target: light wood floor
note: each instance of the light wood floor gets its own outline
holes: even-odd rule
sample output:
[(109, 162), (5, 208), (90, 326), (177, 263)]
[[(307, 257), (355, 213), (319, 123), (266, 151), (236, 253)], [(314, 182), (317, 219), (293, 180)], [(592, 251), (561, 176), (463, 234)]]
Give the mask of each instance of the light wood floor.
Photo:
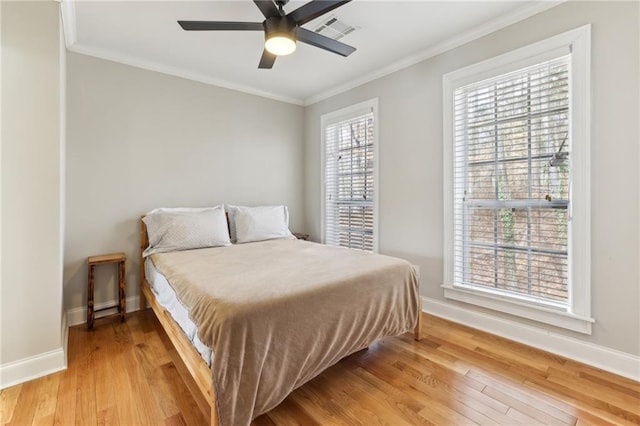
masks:
[[(430, 316), (424, 315), (423, 324), (424, 340), (415, 343), (410, 334), (394, 338), (387, 338), (345, 359), (293, 393), (277, 408), (255, 420), (254, 425), (387, 425), (538, 424), (568, 425), (640, 424), (640, 384), (557, 356)], [(71, 327), (69, 338), (69, 368), (65, 371), (0, 391), (0, 424), (23, 425), (205, 425), (209, 420), (200, 409), (207, 405), (197, 393), (193, 382), (152, 312), (147, 310), (129, 315), (126, 323), (122, 324), (115, 319), (98, 320), (92, 333), (83, 326)]]

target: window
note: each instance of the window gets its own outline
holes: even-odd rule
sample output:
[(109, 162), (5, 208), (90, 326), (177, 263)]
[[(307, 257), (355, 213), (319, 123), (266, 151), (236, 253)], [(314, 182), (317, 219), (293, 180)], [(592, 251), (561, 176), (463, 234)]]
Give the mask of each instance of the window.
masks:
[(377, 100), (371, 100), (321, 117), (323, 149), (323, 241), (327, 244), (369, 251), (377, 251), (376, 207), (377, 133), (376, 127)]
[(591, 330), (589, 294), (589, 264), (584, 262), (589, 242), (588, 215), (588, 50), (589, 28), (585, 27), (444, 76), (445, 118), (445, 182), (446, 206), (447, 274), (444, 285), (446, 297), (495, 309), (587, 333)]

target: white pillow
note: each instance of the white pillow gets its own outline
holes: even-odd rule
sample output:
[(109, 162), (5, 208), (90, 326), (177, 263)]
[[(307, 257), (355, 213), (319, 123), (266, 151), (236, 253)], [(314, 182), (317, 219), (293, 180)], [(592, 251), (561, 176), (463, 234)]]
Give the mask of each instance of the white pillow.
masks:
[(268, 208), (280, 209), (280, 208), (284, 209), (286, 227), (288, 228), (289, 221), (289, 217), (288, 208), (285, 206), (276, 206), (254, 207), (245, 207), (241, 206), (225, 205), (225, 209), (228, 216), (229, 228), (230, 236), (232, 244), (237, 242), (235, 215), (238, 209)]
[(142, 256), (146, 257), (155, 253), (201, 248), (227, 246), (231, 244), (228, 231), (225, 213), (222, 206), (207, 208), (200, 211), (181, 211), (159, 212), (149, 214), (142, 218), (147, 227), (149, 242), (148, 248), (144, 252)]
[(232, 229), (235, 233), (237, 243), (243, 243), (273, 239), (283, 238), (287, 238), (291, 239), (295, 238), (289, 230), (288, 225), (289, 216), (287, 206), (281, 206), (240, 207), (233, 206), (228, 206), (234, 212), (229, 214), (230, 223), (232, 224)]
[(166, 207), (156, 208), (146, 213), (146, 215), (157, 213), (196, 213), (217, 208), (223, 208), (223, 206), (215, 206), (213, 207), (194, 207), (196, 208), (188, 207)]

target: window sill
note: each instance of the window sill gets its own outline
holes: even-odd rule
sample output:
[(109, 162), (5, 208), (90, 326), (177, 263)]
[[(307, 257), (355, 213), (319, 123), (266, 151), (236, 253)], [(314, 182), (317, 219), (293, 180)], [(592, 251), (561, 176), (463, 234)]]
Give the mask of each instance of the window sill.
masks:
[(464, 288), (443, 284), (444, 294), (445, 298), (479, 306), (544, 323), (578, 332), (585, 334), (591, 335), (594, 319), (551, 308), (533, 305), (513, 300), (506, 297), (502, 297)]

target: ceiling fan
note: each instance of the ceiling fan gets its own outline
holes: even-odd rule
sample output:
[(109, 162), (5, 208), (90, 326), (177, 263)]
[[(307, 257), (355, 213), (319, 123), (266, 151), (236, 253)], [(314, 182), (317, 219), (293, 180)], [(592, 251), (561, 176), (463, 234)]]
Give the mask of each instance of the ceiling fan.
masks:
[(247, 22), (196, 21), (178, 21), (179, 25), (187, 31), (264, 31), (265, 37), (265, 47), (258, 67), (264, 69), (271, 69), (277, 56), (288, 55), (296, 49), (296, 40), (346, 57), (357, 50), (353, 47), (301, 27), (302, 25), (347, 3), (352, 0), (313, 0), (286, 15), (283, 8), (290, 0), (253, 0), (264, 16), (265, 20), (261, 23)]

